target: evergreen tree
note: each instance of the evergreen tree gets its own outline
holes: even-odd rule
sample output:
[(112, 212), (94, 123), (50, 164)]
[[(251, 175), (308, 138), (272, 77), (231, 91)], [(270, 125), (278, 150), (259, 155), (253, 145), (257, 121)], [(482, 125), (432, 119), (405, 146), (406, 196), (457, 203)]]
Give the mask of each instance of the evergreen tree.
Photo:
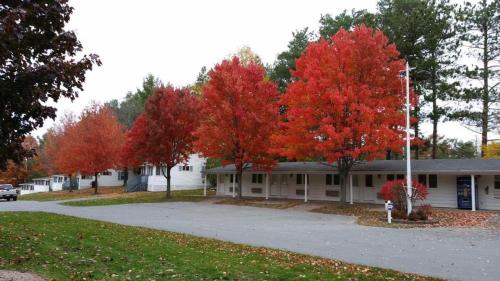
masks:
[(278, 88), (282, 93), (286, 91), (287, 86), (292, 80), (291, 70), (295, 70), (295, 60), (300, 56), (307, 46), (309, 42), (313, 41), (315, 38), (314, 34), (307, 29), (309, 28), (303, 28), (292, 33), (292, 40), (288, 44), (288, 50), (281, 52), (278, 56), (276, 60), (273, 65), (267, 67), (268, 71), (269, 78), (278, 84)]
[(485, 148), (488, 143), (488, 132), (499, 129), (498, 117), (500, 110), (499, 102), (500, 102), (499, 88), (500, 82), (500, 0), (481, 0), (478, 4), (473, 4), (467, 2), (461, 7), (460, 12), (461, 27), (463, 32), (461, 37), (469, 54), (478, 60), (475, 64), (464, 72), (464, 76), (468, 81), (468, 85), (459, 96), (459, 100), (466, 103), (466, 107), (456, 111), (451, 114), (451, 118), (462, 121), (465, 125), (478, 128), (481, 134), (482, 156), (485, 156)]
[(160, 80), (151, 74), (148, 74), (143, 81), (142, 88), (138, 88), (134, 93), (128, 92), (124, 100), (120, 102), (116, 99), (112, 100), (106, 104), (114, 113), (117, 117), (120, 123), (124, 125), (128, 128), (131, 128), (135, 120), (144, 110), (144, 105), (147, 98), (153, 94), (154, 90), (162, 84)]
[[(452, 19), (454, 14), (455, 6), (450, 4), (448, 0), (379, 0), (378, 5), (378, 16), (380, 26), (384, 32), (397, 47), (401, 54), (415, 70), (410, 73), (413, 86), (419, 97), (412, 114), (417, 120), (414, 126), (415, 137), (420, 137), (420, 130), (419, 121), (429, 117), (433, 124), (433, 139), (432, 143), (433, 149), (432, 158), (436, 157), (437, 149), (438, 123), (448, 110), (440, 106), (439, 100), (447, 100), (449, 95), (454, 91), (456, 85), (452, 80), (456, 72), (457, 46), (455, 24)], [(432, 108), (429, 113), (422, 112), (422, 108), (429, 102)], [(415, 146), (415, 156), (419, 158), (419, 147)]]
[(320, 19), (320, 26), (319, 30), (320, 36), (329, 39), (342, 28), (343, 28), (349, 31), (353, 30), (355, 26), (363, 24), (369, 27), (377, 27), (377, 18), (375, 14), (370, 13), (366, 10), (353, 10), (349, 13), (345, 10), (340, 14), (334, 17), (333, 18), (330, 14), (322, 15)]

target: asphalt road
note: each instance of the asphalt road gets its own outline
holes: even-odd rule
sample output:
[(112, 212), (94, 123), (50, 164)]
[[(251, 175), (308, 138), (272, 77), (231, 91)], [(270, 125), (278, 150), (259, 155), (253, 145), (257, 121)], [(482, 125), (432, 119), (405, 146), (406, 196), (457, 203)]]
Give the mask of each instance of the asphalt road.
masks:
[(352, 217), (322, 214), (291, 210), (283, 210), (202, 203), (167, 203), (137, 204), (91, 207), (73, 207), (60, 205), (55, 202), (10, 201), (12, 202), (0, 202), (0, 211), (43, 211), (136, 226), (179, 232), (251, 245), (276, 248), (341, 260), (348, 262), (388, 268), (454, 280), (500, 280), (500, 231), (472, 229), (468, 230), (440, 229), (395, 229), (368, 227), (357, 225)]

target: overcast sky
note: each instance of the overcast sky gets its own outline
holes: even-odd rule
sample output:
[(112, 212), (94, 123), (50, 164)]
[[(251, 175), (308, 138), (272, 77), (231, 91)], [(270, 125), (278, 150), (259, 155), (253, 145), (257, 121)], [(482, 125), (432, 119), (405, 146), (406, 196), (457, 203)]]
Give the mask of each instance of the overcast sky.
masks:
[[(248, 46), (261, 57), (264, 63), (272, 63), (279, 52), (285, 50), (293, 31), (305, 27), (317, 31), (320, 15), (328, 13), (335, 15), (346, 9), (366, 9), (374, 12), (376, 8), (376, 0), (312, 0), (306, 1), (290, 0), (286, 1), (236, 0), (199, 1), (189, 0), (177, 1), (143, 0), (139, 1), (119, 0), (71, 0), (70, 4), (75, 8), (68, 28), (75, 30), (87, 53), (95, 53), (99, 55), (103, 64), (87, 74), (87, 79), (84, 90), (76, 101), (62, 100), (57, 105), (59, 117), (66, 111), (78, 113), (91, 101), (105, 102), (114, 99), (122, 99), (128, 91), (133, 91), (140, 86), (144, 77), (150, 72), (165, 82), (169, 82), (176, 86), (181, 86), (193, 83), (202, 65), (210, 67), (244, 46)], [(464, 128), (457, 123), (440, 124), (439, 133), (451, 137), (466, 140), (475, 140), (477, 135)], [(54, 123), (49, 119), (44, 127), (35, 133), (40, 136)], [(431, 124), (423, 124), (425, 134), (431, 133)]]

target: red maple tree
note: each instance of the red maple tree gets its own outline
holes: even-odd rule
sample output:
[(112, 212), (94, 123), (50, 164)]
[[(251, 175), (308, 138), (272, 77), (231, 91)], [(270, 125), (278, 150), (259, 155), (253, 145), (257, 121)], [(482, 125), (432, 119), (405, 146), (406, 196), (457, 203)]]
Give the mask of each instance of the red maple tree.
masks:
[(167, 180), (167, 198), (170, 198), (171, 182), (171, 169), (178, 164), (187, 162), (190, 155), (194, 152), (193, 147), (194, 137), (193, 133), (198, 125), (198, 108), (199, 110), (198, 98), (192, 94), (188, 88), (176, 89), (172, 87), (161, 87), (156, 89), (153, 95), (149, 97), (145, 105), (145, 111), (136, 120), (132, 128), (128, 133), (122, 156), (125, 162), (131, 165), (136, 166), (144, 163), (148, 163), (162, 167), (161, 171)]
[[(203, 156), (222, 160), (222, 165), (235, 164), (238, 179), (240, 179), (244, 168), (251, 163), (253, 169), (270, 169), (275, 164), (269, 151), (270, 143), (270, 136), (275, 132), (279, 118), (278, 93), (275, 84), (265, 78), (265, 69), (261, 66), (252, 62), (244, 65), (235, 57), (231, 60), (225, 60), (220, 64), (216, 65), (209, 73), (209, 82), (202, 88), (201, 109), (202, 120), (200, 126), (196, 132), (197, 137), (196, 148)], [(241, 180), (238, 180), (238, 193), (241, 198)]]
[(364, 26), (357, 26), (352, 33), (342, 29), (331, 38), (331, 42), (325, 39), (310, 44), (301, 56), (296, 62), (296, 69), (293, 73), (295, 81), (289, 85), (287, 92), (282, 97), (281, 103), (288, 108), (280, 126), (282, 131), (273, 138), (278, 144), (277, 152), (291, 159), (325, 159), (330, 164), (336, 163), (341, 177), (341, 197), (345, 201), (345, 180), (355, 162), (361, 160), (370, 160), (384, 157), (388, 151), (400, 151), (404, 142), (405, 108), (405, 96), (402, 91), (400, 73), (404, 68), (404, 61), (400, 59), (395, 45), (389, 43), (387, 37), (380, 31), (371, 29)]
[(60, 139), (57, 143), (59, 147), (56, 159), (56, 165), (59, 171), (68, 174), (72, 174), (78, 172), (82, 174), (93, 174), (95, 177), (95, 193), (98, 193), (98, 175), (105, 170), (118, 167), (120, 163), (120, 154), (124, 140), (124, 129), (115, 116), (108, 107), (96, 104), (92, 104), (83, 111), (78, 121), (66, 126)]

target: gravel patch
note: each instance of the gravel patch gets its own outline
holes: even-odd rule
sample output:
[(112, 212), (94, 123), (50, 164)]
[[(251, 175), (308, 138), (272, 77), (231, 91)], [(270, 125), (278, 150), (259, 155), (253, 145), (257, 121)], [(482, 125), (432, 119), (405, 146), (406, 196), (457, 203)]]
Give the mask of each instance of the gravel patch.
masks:
[(32, 273), (25, 273), (16, 271), (0, 270), (0, 281), (44, 281), (46, 280), (37, 275)]

